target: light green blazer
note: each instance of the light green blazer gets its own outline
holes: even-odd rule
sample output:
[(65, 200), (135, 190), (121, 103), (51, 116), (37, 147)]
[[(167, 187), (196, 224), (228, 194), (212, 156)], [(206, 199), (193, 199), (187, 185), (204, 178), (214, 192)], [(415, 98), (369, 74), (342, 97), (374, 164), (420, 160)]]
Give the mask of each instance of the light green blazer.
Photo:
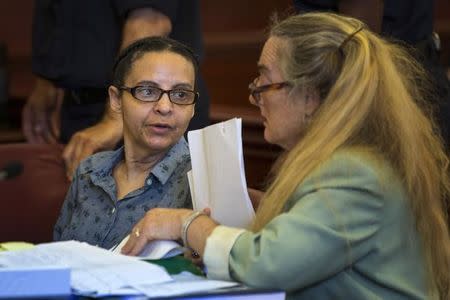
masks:
[(416, 230), (404, 187), (387, 162), (366, 152), (353, 150), (339, 151), (303, 182), (288, 201), (285, 212), (275, 218), (260, 232), (256, 234), (247, 231), (240, 235), (231, 249), (229, 260), (229, 269), (231, 277), (252, 286), (281, 288), (287, 291), (289, 299), (427, 299), (425, 266), (420, 239)]

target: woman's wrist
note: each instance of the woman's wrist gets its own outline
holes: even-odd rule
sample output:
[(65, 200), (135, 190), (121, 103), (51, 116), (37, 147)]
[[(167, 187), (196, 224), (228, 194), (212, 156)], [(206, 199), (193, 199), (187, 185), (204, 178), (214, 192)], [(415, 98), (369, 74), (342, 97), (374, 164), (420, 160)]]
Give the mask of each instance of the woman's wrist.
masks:
[(185, 216), (182, 218), (181, 229), (181, 238), (183, 242), (184, 247), (189, 248), (190, 248), (188, 240), (188, 232), (189, 228), (194, 221), (194, 220), (203, 215), (207, 214), (202, 211), (194, 211), (189, 214)]

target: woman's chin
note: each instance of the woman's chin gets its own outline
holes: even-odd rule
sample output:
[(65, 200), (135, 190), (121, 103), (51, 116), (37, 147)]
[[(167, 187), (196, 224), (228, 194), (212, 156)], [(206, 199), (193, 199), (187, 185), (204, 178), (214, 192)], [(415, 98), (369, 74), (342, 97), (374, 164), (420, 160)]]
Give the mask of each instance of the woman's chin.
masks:
[(169, 150), (172, 145), (174, 144), (179, 140), (174, 137), (168, 136), (150, 136), (152, 137), (147, 136), (145, 140), (145, 144), (149, 147), (148, 148), (154, 151), (159, 151), (163, 152)]
[(265, 141), (271, 144), (275, 143), (274, 142), (272, 135), (271, 136), (270, 132), (267, 127), (265, 127), (264, 132), (264, 137)]
[(147, 143), (146, 143), (149, 149), (150, 149), (153, 151), (158, 151), (162, 152), (166, 151), (171, 147), (171, 143), (170, 143), (167, 141), (156, 141), (152, 140), (154, 141), (147, 141)]

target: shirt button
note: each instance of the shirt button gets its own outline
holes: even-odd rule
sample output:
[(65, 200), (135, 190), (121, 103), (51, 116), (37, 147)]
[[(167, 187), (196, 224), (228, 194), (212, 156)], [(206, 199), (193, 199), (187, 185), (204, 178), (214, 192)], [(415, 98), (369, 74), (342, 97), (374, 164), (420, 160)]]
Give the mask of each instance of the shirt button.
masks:
[(111, 211), (111, 215), (115, 213), (116, 209), (115, 206)]
[(152, 183), (152, 179), (150, 178), (146, 180), (147, 185), (151, 185)]

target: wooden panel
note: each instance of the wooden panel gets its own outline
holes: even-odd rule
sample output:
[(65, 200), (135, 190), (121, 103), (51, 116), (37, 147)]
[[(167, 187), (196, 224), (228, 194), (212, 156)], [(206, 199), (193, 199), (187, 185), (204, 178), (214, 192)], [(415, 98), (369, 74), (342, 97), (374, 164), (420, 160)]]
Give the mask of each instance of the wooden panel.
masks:
[[(283, 15), (293, 12), (291, 6), (291, 0), (256, 0), (246, 1), (245, 6), (239, 0), (217, 1), (201, 0), (202, 18), (202, 29), (204, 36), (206, 54), (202, 70), (209, 88), (211, 99), (211, 116), (213, 123), (236, 116), (243, 117), (243, 137), (245, 161), (249, 185), (258, 187), (263, 181), (264, 177), (280, 150), (267, 144), (263, 138), (263, 128), (259, 115), (259, 111), (248, 102), (248, 85), (253, 79), (256, 74), (256, 65), (262, 45), (265, 39), (265, 31), (269, 23), (270, 16), (276, 11)], [(8, 69), (10, 76), (10, 94), (14, 102), (10, 112), (16, 126), (20, 125), (20, 107), (30, 92), (33, 80), (31, 73), (31, 52), (32, 0), (23, 0), (19, 1), (0, 1), (0, 41), (6, 42), (9, 52)], [(435, 28), (441, 35), (443, 47), (442, 56), (443, 62), (450, 63), (450, 2), (446, 0), (437, 0), (435, 6)], [(6, 137), (18, 139), (17, 129), (14, 134)]]
[(0, 42), (6, 43), (8, 52), (8, 72), (10, 81), (9, 90), (9, 95), (16, 98), (26, 98), (31, 89), (33, 81), (31, 70), (31, 41), (32, 19), (32, 10), (33, 0), (22, 0), (20, 1), (0, 1)]
[(209, 1), (205, 0), (201, 2), (204, 39), (206, 48), (206, 55), (203, 67), (203, 72), (211, 94), (212, 103), (223, 104), (230, 104), (249, 107), (247, 86), (252, 81), (256, 74), (256, 63), (265, 38), (264, 30), (268, 26), (270, 17), (274, 12), (285, 13), (290, 10), (290, 1), (286, 0), (280, 1), (265, 0), (261, 1), (247, 1), (247, 5), (243, 6), (240, 1), (234, 0), (222, 2)]
[(7, 44), (12, 58), (23, 57), (30, 57), (31, 41), (32, 17), (32, 0), (22, 0), (20, 1), (0, 1), (0, 25), (0, 41), (6, 42)]
[(435, 0), (435, 8), (434, 27), (436, 32), (440, 35), (441, 43), (441, 62), (450, 69), (450, 1), (446, 0)]
[(292, 0), (255, 0), (245, 1), (245, 6), (242, 1), (238, 0), (217, 1), (205, 0), (200, 0), (201, 5), (203, 26), (203, 32), (208, 33), (226, 32), (259, 31), (267, 27), (269, 18), (275, 11), (284, 14), (292, 12), (291, 5)]

